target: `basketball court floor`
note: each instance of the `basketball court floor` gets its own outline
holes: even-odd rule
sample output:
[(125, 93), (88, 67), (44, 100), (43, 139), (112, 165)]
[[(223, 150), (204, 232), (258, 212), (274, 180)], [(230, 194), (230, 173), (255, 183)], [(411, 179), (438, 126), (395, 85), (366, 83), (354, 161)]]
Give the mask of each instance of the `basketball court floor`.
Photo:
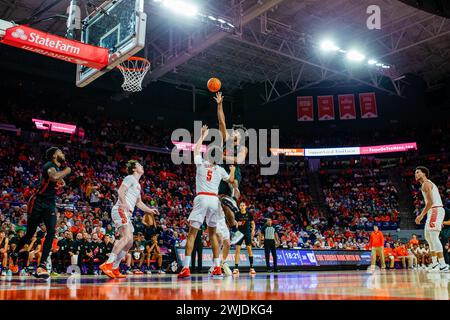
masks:
[(212, 279), (206, 274), (192, 276), (190, 280), (178, 280), (176, 275), (169, 274), (163, 275), (130, 276), (125, 279), (110, 279), (105, 276), (84, 276), (77, 278), (59, 277), (53, 278), (49, 281), (44, 281), (28, 276), (0, 280), (0, 300), (192, 300), (294, 300), (434, 300), (449, 300), (450, 288), (450, 274), (429, 274), (423, 271), (393, 270), (382, 273), (378, 271), (372, 274), (366, 271), (302, 272), (289, 272), (276, 274), (268, 273), (259, 273), (253, 277), (242, 273), (239, 278), (228, 277), (221, 279)]

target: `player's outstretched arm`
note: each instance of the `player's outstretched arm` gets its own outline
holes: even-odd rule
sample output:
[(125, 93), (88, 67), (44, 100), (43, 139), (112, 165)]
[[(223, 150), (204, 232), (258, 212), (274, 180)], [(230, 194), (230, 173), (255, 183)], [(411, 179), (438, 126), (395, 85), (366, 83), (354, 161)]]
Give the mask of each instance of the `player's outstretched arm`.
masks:
[(233, 184), (235, 180), (235, 166), (231, 165), (230, 168), (229, 179), (225, 181), (231, 184)]
[(223, 140), (225, 141), (229, 139), (229, 136), (226, 129), (226, 125), (225, 116), (223, 110), (223, 99), (224, 97), (221, 92), (217, 92), (215, 97), (213, 98), (216, 100), (217, 104), (217, 112), (219, 125), (219, 129), (222, 135)]
[(148, 213), (155, 215), (159, 215), (159, 214), (158, 210), (150, 208), (146, 205), (143, 202), (140, 196), (139, 196), (138, 200), (137, 198), (136, 206), (143, 211), (143, 212)]
[(53, 181), (57, 181), (63, 178), (71, 173), (71, 169), (68, 167), (67, 166), (64, 170), (57, 172), (55, 168), (52, 168), (48, 169), (47, 174), (48, 172), (49, 178)]
[(207, 125), (203, 125), (201, 130), (201, 134), (199, 139), (196, 143), (194, 149), (194, 157), (198, 155), (200, 155), (201, 151), (201, 147), (204, 139), (208, 134), (208, 127)]

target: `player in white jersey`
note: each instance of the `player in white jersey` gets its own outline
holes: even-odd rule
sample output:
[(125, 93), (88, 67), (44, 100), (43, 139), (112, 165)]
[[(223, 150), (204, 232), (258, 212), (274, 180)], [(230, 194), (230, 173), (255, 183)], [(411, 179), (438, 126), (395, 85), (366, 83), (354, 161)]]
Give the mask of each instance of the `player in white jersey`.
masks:
[(419, 225), (425, 215), (427, 216), (424, 232), (425, 237), (430, 247), (432, 261), (431, 265), (428, 269), (429, 272), (446, 272), (449, 270), (449, 266), (445, 262), (442, 245), (440, 241), (439, 236), (445, 215), (445, 211), (443, 205), (437, 186), (428, 179), (429, 175), (429, 171), (426, 167), (420, 166), (415, 169), (415, 178), (421, 185), (421, 189), (425, 202), (425, 206), (421, 213), (416, 217), (415, 222)]
[[(220, 249), (216, 233), (216, 229), (220, 216), (220, 201), (218, 197), (218, 193), (219, 185), (222, 180), (233, 184), (235, 167), (231, 166), (229, 174), (221, 167), (216, 164), (214, 160), (204, 161), (201, 155), (200, 151), (202, 143), (208, 132), (207, 126), (202, 126), (201, 135), (194, 148), (194, 161), (197, 167), (196, 176), (196, 189), (197, 195), (194, 200), (194, 204), (193, 209), (188, 219), (190, 226), (185, 249), (185, 256), (182, 271), (178, 274), (178, 278), (190, 277), (190, 270), (191, 256), (195, 239), (198, 231), (206, 218), (206, 222), (213, 252), (214, 266), (213, 276), (218, 276), (223, 275), (220, 266)], [(222, 152), (218, 147), (215, 151)], [(211, 154), (211, 148), (207, 154)]]
[(121, 261), (126, 255), (128, 251), (133, 245), (133, 234), (134, 230), (131, 219), (134, 210), (136, 206), (145, 213), (149, 213), (153, 215), (159, 214), (156, 209), (151, 209), (142, 202), (141, 195), (141, 187), (138, 181), (144, 173), (143, 167), (137, 160), (131, 160), (127, 162), (127, 170), (129, 175), (124, 179), (118, 191), (118, 200), (111, 211), (111, 216), (115, 226), (118, 230), (120, 234), (120, 240), (116, 241), (108, 260), (99, 267), (105, 274), (112, 278), (124, 278), (125, 276), (119, 272), (119, 266)]
[[(228, 227), (226, 223), (226, 219), (222, 207), (218, 207), (220, 211), (216, 229), (216, 234), (218, 238), (219, 247), (221, 247), (222, 259), (220, 265), (224, 272), (226, 276), (231, 276), (232, 272), (228, 265), (226, 261), (230, 250), (231, 245), (230, 238), (230, 232)], [(214, 270), (214, 264), (209, 270), (209, 274), (212, 274)]]

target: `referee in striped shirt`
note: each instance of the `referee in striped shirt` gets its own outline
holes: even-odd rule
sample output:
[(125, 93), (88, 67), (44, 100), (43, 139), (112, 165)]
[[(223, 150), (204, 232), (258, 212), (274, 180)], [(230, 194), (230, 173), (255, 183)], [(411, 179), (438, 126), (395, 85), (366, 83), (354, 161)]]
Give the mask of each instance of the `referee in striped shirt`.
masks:
[(276, 244), (280, 242), (279, 241), (278, 235), (275, 230), (275, 229), (272, 225), (272, 221), (269, 217), (267, 220), (266, 224), (263, 228), (262, 232), (264, 233), (264, 245), (265, 255), (267, 270), (268, 272), (272, 272), (272, 269), (270, 269), (270, 254), (271, 252), (273, 258), (274, 270), (275, 272), (279, 272), (278, 268), (277, 270), (277, 265)]

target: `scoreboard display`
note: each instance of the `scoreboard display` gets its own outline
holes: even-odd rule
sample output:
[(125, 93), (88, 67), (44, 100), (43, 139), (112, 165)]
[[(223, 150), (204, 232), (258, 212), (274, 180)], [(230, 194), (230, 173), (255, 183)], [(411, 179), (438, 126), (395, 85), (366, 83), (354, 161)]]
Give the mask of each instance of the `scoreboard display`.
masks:
[[(293, 249), (277, 249), (277, 264), (281, 267), (304, 267), (337, 266), (354, 266), (367, 267), (370, 265), (371, 255), (370, 251), (364, 250), (315, 250)], [(254, 267), (266, 268), (264, 249), (253, 248), (254, 263)], [(212, 248), (203, 248), (203, 253), (202, 257), (203, 266), (209, 268), (212, 264)], [(248, 265), (248, 255), (246, 250), (242, 248), (240, 255), (240, 263), (243, 267)], [(184, 259), (184, 248), (178, 247), (176, 250), (178, 262), (180, 265)], [(230, 266), (234, 265), (235, 250), (231, 248), (227, 261)], [(273, 262), (270, 258), (271, 266)]]

